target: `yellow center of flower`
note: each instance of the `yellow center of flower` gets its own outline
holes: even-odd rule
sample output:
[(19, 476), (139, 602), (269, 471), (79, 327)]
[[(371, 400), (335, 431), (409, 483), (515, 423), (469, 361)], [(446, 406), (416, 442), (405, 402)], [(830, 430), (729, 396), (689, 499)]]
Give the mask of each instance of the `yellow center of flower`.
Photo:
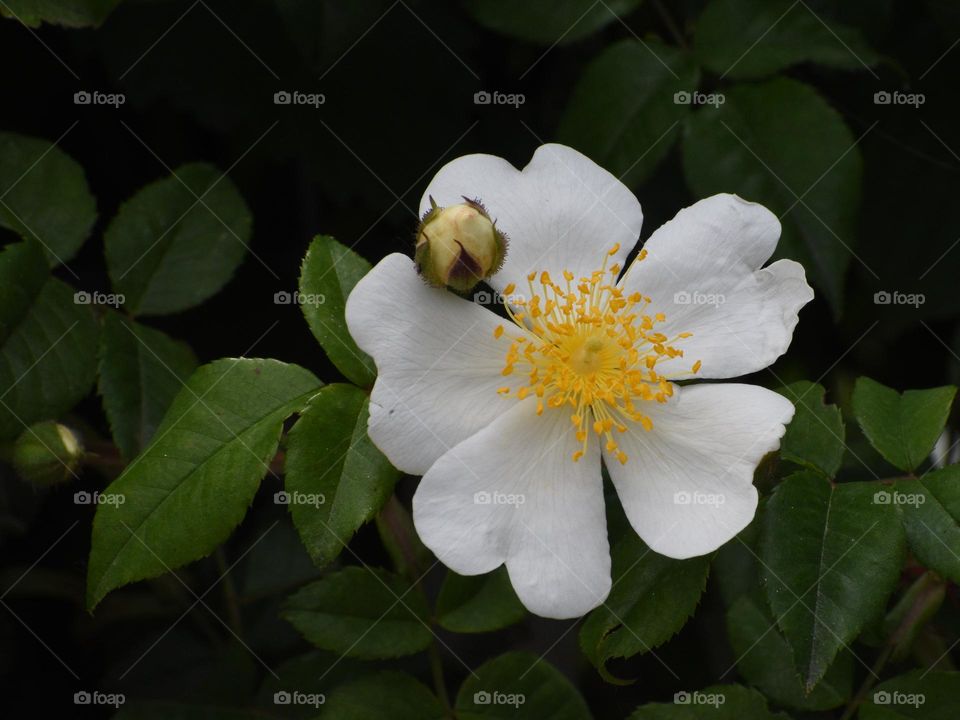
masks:
[[(497, 391), (504, 396), (513, 393), (519, 399), (536, 396), (538, 416), (547, 408), (572, 407), (570, 422), (582, 447), (571, 456), (575, 462), (585, 454), (590, 431), (606, 440), (605, 447), (624, 464), (628, 458), (615, 441), (613, 432), (627, 432), (626, 420), (638, 423), (648, 432), (654, 425), (638, 404), (645, 402), (665, 403), (673, 395), (674, 387), (656, 368), (666, 358), (682, 357), (684, 353), (673, 344), (692, 335), (683, 332), (670, 339), (656, 328), (666, 320), (664, 313), (645, 314), (651, 299), (637, 292), (627, 296), (615, 285), (621, 266), (606, 267), (610, 258), (620, 250), (616, 245), (605, 257), (601, 268), (588, 276), (577, 278), (569, 271), (563, 271), (564, 284), (555, 283), (547, 272), (528, 274), (529, 297), (511, 299), (516, 310), (505, 300), (506, 311), (515, 324), (534, 335), (511, 335), (502, 375), (524, 374), (525, 383), (515, 388), (504, 386)], [(511, 283), (502, 294), (508, 298), (517, 289)], [(496, 339), (505, 336), (503, 324), (494, 330)], [(699, 360), (692, 367), (692, 375), (700, 370)], [(636, 261), (643, 261), (647, 251), (642, 251)]]

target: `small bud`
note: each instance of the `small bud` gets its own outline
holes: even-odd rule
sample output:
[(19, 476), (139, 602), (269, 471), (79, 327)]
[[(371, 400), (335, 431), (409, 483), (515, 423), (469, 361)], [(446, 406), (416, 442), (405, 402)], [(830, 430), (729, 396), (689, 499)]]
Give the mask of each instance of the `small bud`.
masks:
[(45, 421), (33, 425), (22, 433), (15, 443), (13, 449), (13, 467), (21, 477), (38, 486), (50, 486), (64, 481), (74, 473), (83, 455), (83, 448), (76, 434), (69, 428), (54, 421)]
[(436, 205), (431, 197), (431, 208), (424, 216), (417, 231), (415, 259), (419, 271), (429, 284), (438, 287), (448, 287), (458, 292), (465, 293), (498, 270), (502, 264), (506, 254), (506, 237), (497, 228), (481, 204), (466, 198), (464, 203), (442, 208)]

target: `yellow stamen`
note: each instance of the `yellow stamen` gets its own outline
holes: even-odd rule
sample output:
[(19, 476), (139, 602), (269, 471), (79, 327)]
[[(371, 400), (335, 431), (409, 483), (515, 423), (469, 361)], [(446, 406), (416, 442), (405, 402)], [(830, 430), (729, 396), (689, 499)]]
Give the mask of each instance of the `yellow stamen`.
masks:
[[(660, 362), (683, 356), (683, 350), (673, 344), (691, 335), (683, 332), (672, 338), (660, 330), (667, 317), (661, 312), (649, 314), (650, 298), (635, 291), (628, 296), (614, 284), (621, 268), (617, 263), (608, 268), (608, 260), (619, 252), (618, 244), (605, 254), (601, 269), (578, 277), (569, 270), (563, 270), (564, 288), (554, 283), (547, 271), (528, 273), (527, 278), (530, 294), (522, 304), (526, 312), (517, 312), (505, 301), (505, 312), (516, 325), (525, 330), (524, 336), (510, 338), (502, 375), (512, 375), (516, 365), (525, 384), (517, 389), (518, 400), (535, 394), (538, 416), (547, 408), (571, 407), (570, 421), (580, 448), (571, 457), (576, 462), (587, 453), (591, 433), (599, 437), (605, 449), (624, 465), (629, 458), (613, 438), (613, 431), (625, 433), (632, 422), (652, 431), (653, 420), (638, 407), (642, 402), (666, 403), (674, 394), (674, 385), (657, 369)], [(505, 334), (501, 325), (493, 332), (498, 339)], [(512, 283), (503, 290), (507, 296), (515, 289)], [(701, 367), (699, 360), (693, 364), (694, 375)], [(647, 251), (642, 251), (635, 262), (644, 260)], [(511, 388), (503, 387), (498, 392), (508, 395)]]

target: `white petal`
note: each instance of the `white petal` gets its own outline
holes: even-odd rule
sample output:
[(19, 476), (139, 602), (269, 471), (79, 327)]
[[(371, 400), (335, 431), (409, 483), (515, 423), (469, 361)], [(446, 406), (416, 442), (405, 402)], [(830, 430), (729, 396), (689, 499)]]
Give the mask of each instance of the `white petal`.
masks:
[(482, 307), (447, 292), (427, 286), (417, 274), (412, 261), (404, 255), (392, 254), (380, 262), (355, 287), (346, 304), (346, 322), (358, 346), (373, 357), (379, 373), (371, 395), (369, 429), (370, 437), (398, 469), (413, 474), (423, 474), (442, 454), (492, 421), (516, 402), (497, 395), (497, 389), (505, 384), (501, 372), (510, 341), (506, 335), (497, 341), (492, 334), (498, 324), (513, 326)]
[(462, 202), (462, 196), (480, 200), (510, 241), (504, 267), (489, 282), (500, 291), (509, 283), (517, 284), (517, 293), (524, 293), (529, 272), (548, 270), (556, 280), (565, 268), (581, 277), (599, 269), (606, 252), (619, 242), (620, 249), (609, 261), (621, 264), (638, 240), (642, 223), (642, 212), (638, 200), (618, 179), (577, 151), (563, 145), (547, 144), (538, 148), (530, 162), (521, 173), (503, 158), (480, 154), (461, 157), (445, 165), (431, 181), (421, 201), (421, 213), (429, 209), (431, 195), (441, 207)]
[(707, 198), (682, 211), (655, 232), (646, 243), (647, 259), (633, 264), (620, 283), (627, 293), (638, 291), (652, 299), (647, 313), (664, 312), (667, 321), (656, 328), (671, 338), (682, 332), (692, 332), (692, 337), (678, 341), (674, 346), (683, 350), (685, 356), (657, 364), (658, 372), (673, 377), (685, 377), (698, 359), (703, 365), (696, 377), (709, 378), (737, 377), (769, 366), (788, 349), (800, 309), (814, 297), (806, 281), (802, 265), (784, 259), (760, 269), (775, 250), (781, 227), (775, 215), (759, 204), (747, 202), (737, 196), (724, 194)]
[[(532, 612), (547, 618), (578, 618), (604, 601), (610, 589), (610, 566), (598, 443), (592, 442), (585, 456), (575, 463), (570, 457), (579, 447), (565, 411), (549, 409), (538, 418), (534, 400), (516, 402), (514, 408), (440, 458), (422, 479), (413, 500), (413, 517), (419, 536), (441, 561), (460, 574), (472, 575), (489, 572), (505, 562), (518, 598)], [(507, 503), (510, 496), (523, 502)]]
[(654, 551), (678, 559), (707, 554), (731, 539), (753, 519), (757, 504), (757, 493), (752, 483), (755, 469), (763, 455), (777, 449), (795, 407), (781, 395), (757, 386), (741, 384), (703, 384), (680, 388), (679, 395), (669, 404), (644, 403), (642, 410), (653, 420), (653, 429), (647, 433), (638, 424), (616, 438), (630, 459), (623, 466), (603, 450), (608, 470), (632, 527)]

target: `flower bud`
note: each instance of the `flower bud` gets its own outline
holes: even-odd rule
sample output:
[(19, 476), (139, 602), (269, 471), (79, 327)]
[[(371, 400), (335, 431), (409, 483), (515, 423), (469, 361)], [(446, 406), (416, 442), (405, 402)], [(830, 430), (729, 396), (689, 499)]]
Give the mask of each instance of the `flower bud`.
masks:
[(69, 428), (54, 421), (45, 421), (33, 425), (21, 434), (14, 444), (12, 456), (14, 468), (19, 475), (35, 485), (44, 486), (53, 485), (64, 481), (74, 473), (83, 455), (83, 448), (77, 435)]
[(417, 231), (415, 257), (418, 270), (428, 283), (437, 287), (448, 287), (458, 292), (465, 293), (498, 270), (502, 264), (506, 253), (506, 236), (497, 229), (481, 203), (466, 198), (464, 203), (441, 208), (431, 199), (431, 208), (424, 216)]

